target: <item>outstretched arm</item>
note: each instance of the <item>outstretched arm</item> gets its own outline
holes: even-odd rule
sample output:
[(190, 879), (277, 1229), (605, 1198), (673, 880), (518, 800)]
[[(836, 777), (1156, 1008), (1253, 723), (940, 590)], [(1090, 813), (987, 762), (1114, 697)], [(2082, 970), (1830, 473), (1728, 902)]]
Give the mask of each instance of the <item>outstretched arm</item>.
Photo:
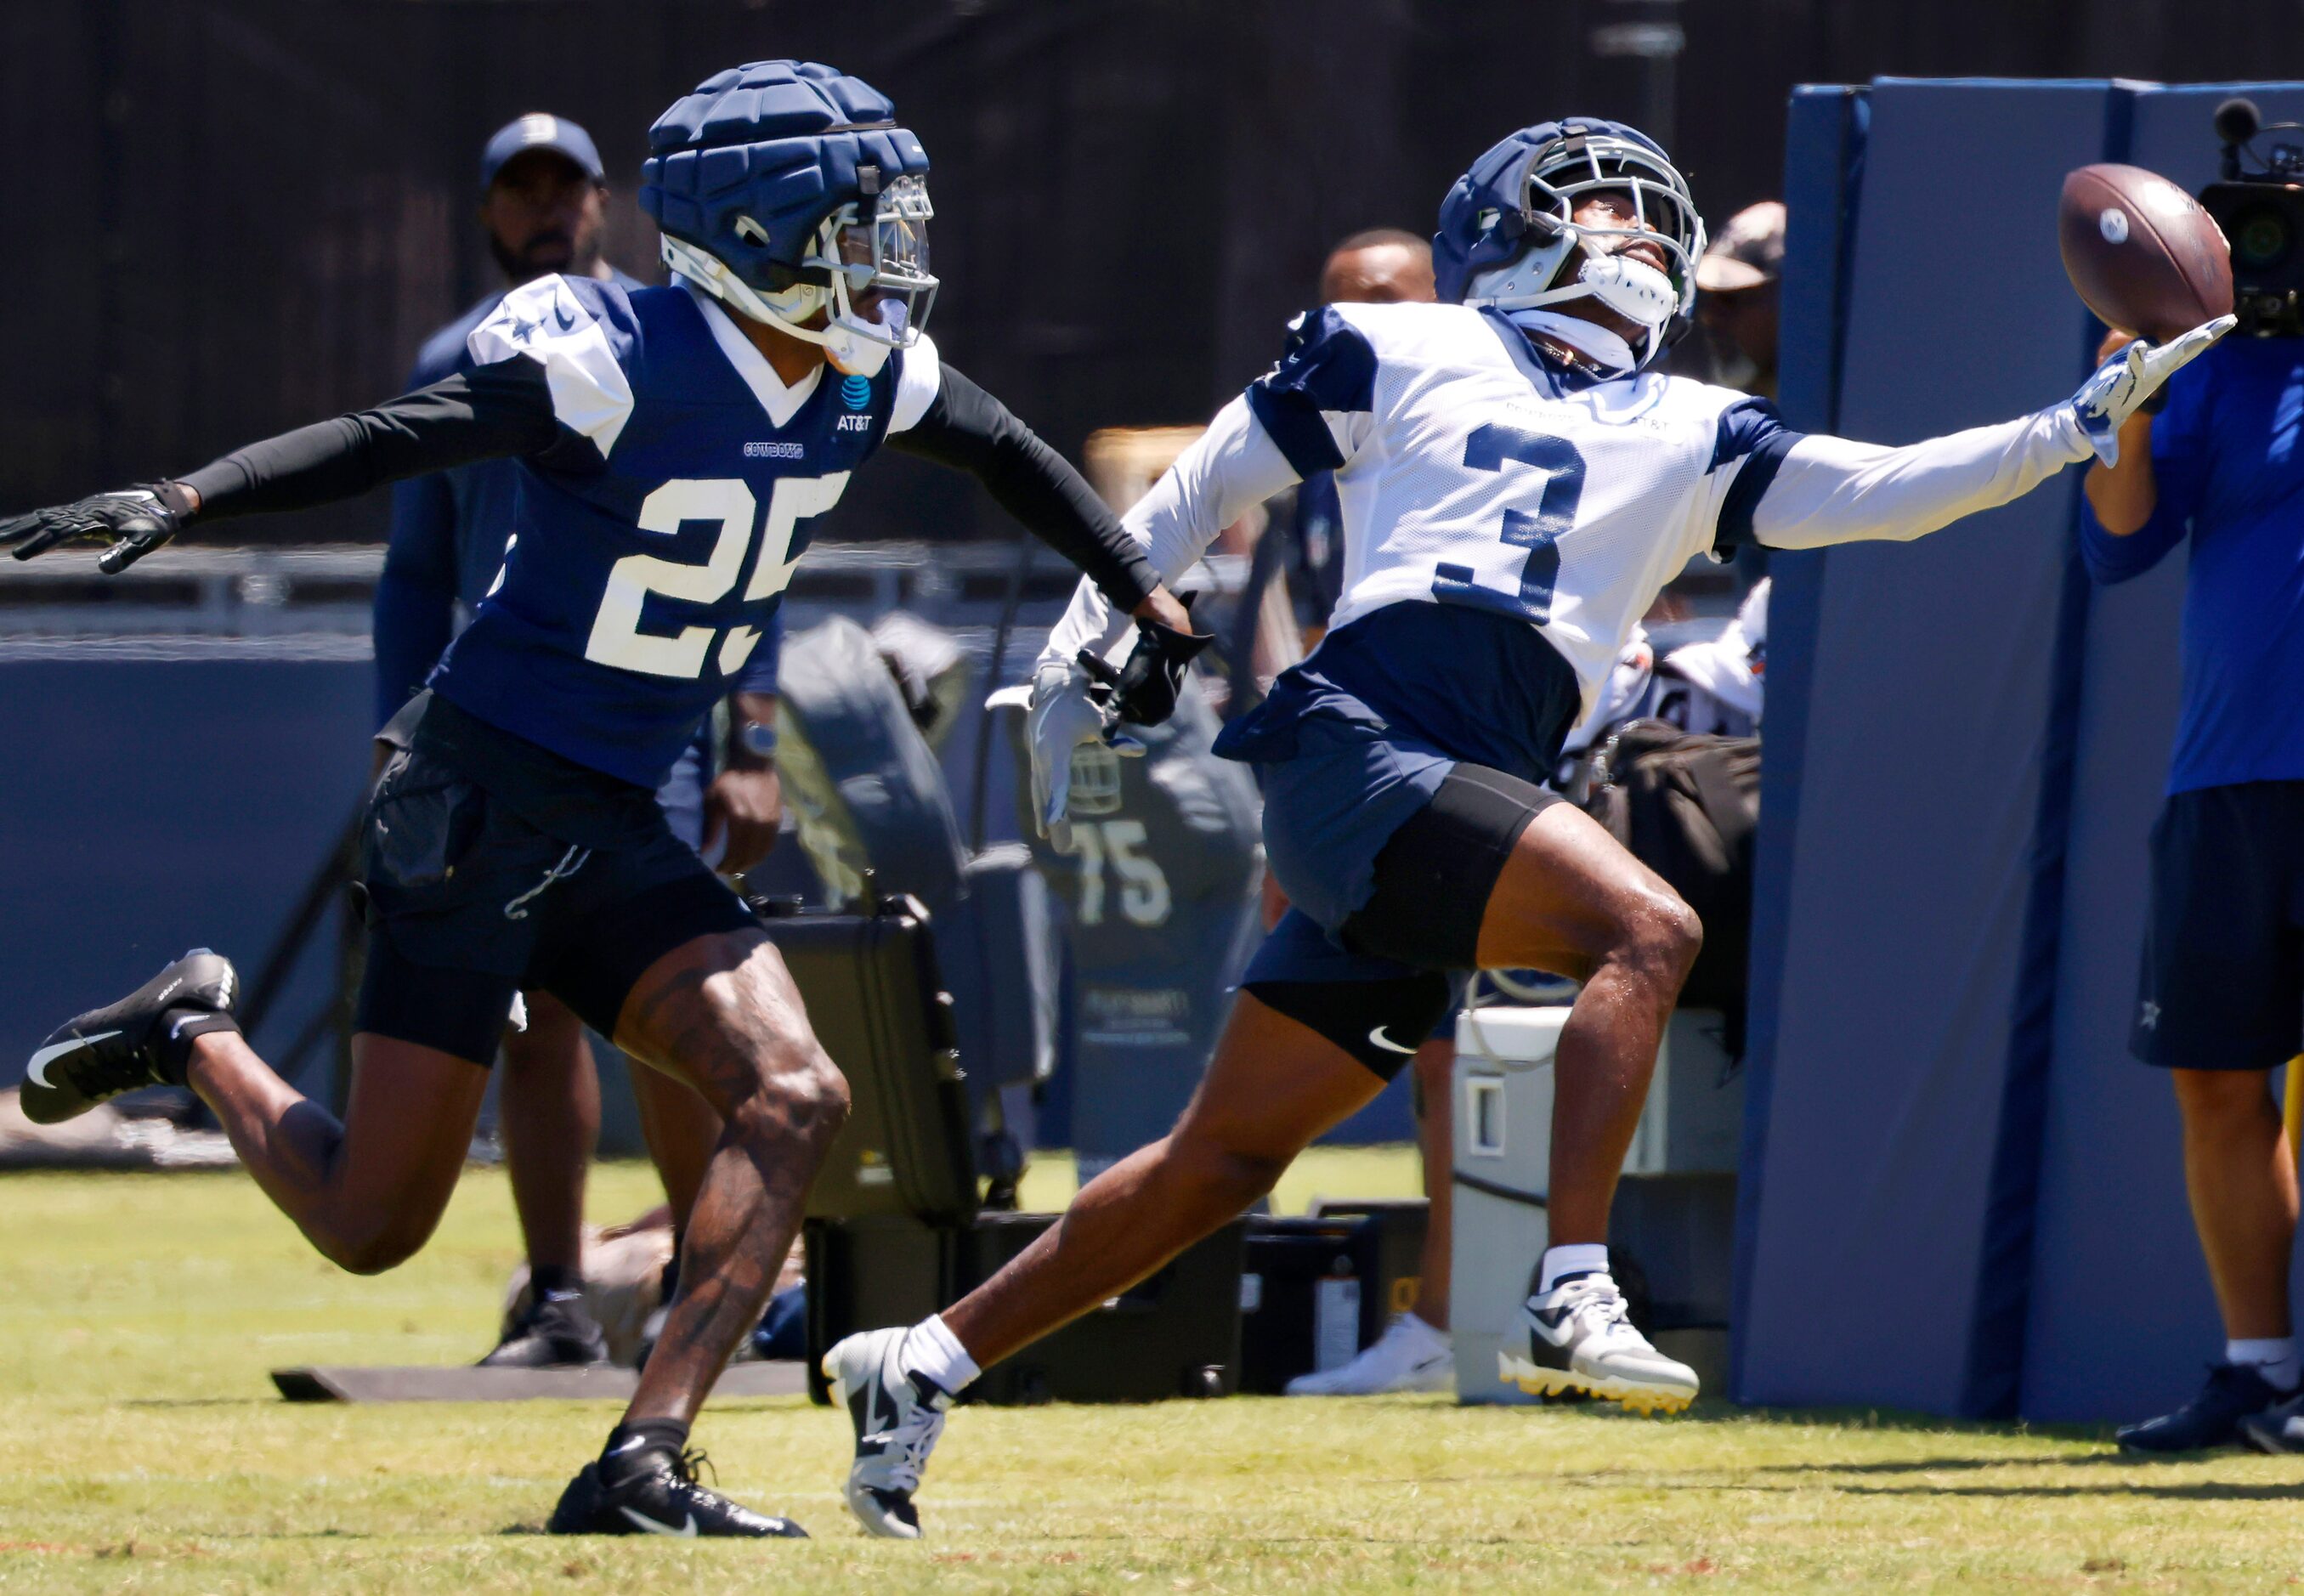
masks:
[(936, 368), (933, 394), (915, 419), (901, 393), (887, 442), (890, 446), (975, 475), (997, 502), (1031, 532), (1085, 573), (1089, 582), (1125, 612), (1188, 632), (1189, 619), (1145, 561), (1140, 547), (1128, 538), (1109, 509), (1067, 461), (990, 395), (950, 366), (941, 366), (930, 352), (925, 362)]
[(2122, 428), (2174, 371), (2202, 352), (2233, 325), (2227, 316), (2161, 345), (2132, 344), (2108, 356), (2072, 399), (2028, 417), (1893, 448), (1819, 436), (1799, 437), (1774, 461), (1774, 475), (1757, 496), (1740, 496), (1732, 485), (1726, 498), (1732, 512), (1741, 497), (1749, 499), (1745, 528), (1729, 524), (1737, 518), (1724, 511), (1721, 541), (1755, 540), (1771, 547), (1801, 549), (1857, 540), (1916, 539), (1961, 518), (2011, 502), (2071, 464), (2095, 455), (2109, 465), (2119, 460)]
[(553, 446), (558, 429), (544, 366), (522, 356), (466, 371), (373, 407), (254, 443), (174, 481), (103, 495), (0, 522), (0, 543), (23, 560), (70, 539), (97, 539), (111, 544), (101, 563), (115, 572), (164, 543), (192, 521), (307, 507), (356, 496), (383, 483), (490, 458), (536, 453)]
[[(1251, 508), (1301, 480), (1242, 398), (1232, 400), (1121, 522), (1126, 536), (1162, 582), (1173, 584), (1197, 561), (1219, 533)], [(1070, 666), (1082, 649), (1105, 656), (1128, 629), (1094, 587), (1083, 582), (1040, 657), (1039, 666)]]

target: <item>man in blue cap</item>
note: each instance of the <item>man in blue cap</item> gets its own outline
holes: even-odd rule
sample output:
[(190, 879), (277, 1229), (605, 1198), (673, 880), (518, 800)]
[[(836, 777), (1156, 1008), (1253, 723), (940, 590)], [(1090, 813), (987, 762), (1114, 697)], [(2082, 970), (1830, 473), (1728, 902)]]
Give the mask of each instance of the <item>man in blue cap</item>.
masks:
[[(584, 1306), (580, 1232), (588, 1167), (598, 1136), (601, 1109), (597, 1074), (583, 1024), (563, 1002), (540, 990), (524, 996), (524, 1022), (505, 1031), (498, 1120), (529, 1269), (529, 1304), (482, 1366), (543, 1368), (598, 1363), (608, 1356), (603, 1334)], [(395, 487), (391, 539), (374, 609), (378, 725), (387, 725), (418, 691), (456, 630), (458, 613), (474, 610), (502, 569), (519, 476), (512, 460), (491, 460), (410, 480)], [(482, 155), (480, 217), (505, 283), (427, 339), (406, 385), (412, 392), (470, 365), (466, 339), (512, 289), (552, 273), (614, 283), (629, 291), (645, 285), (606, 262), (601, 250), (608, 190), (595, 144), (583, 128), (564, 117), (534, 112), (510, 122), (490, 138)], [(715, 852), (732, 870), (754, 864), (775, 841), (781, 802), (770, 750), (732, 749), (724, 774), (709, 720), (658, 792), (676, 835), (694, 847), (705, 844), (707, 785), (720, 814)], [(682, 1220), (718, 1133), (717, 1117), (694, 1091), (654, 1071), (633, 1071), (633, 1091), (676, 1223)], [(749, 662), (743, 684), (762, 695), (774, 693), (777, 627)]]

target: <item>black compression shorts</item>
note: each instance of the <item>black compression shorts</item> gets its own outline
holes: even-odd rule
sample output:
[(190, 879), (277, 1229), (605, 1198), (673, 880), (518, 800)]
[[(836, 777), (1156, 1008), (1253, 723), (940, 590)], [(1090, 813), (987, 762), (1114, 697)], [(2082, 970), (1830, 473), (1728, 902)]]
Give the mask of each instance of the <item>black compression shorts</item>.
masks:
[(1490, 895), (1521, 833), (1537, 814), (1563, 799), (1506, 772), (1461, 762), (1450, 771), (1430, 802), (1395, 830), (1374, 861), (1374, 887), (1369, 897), (1339, 929), (1346, 948), (1427, 970), (1469, 971), (1478, 967), (1478, 934)]

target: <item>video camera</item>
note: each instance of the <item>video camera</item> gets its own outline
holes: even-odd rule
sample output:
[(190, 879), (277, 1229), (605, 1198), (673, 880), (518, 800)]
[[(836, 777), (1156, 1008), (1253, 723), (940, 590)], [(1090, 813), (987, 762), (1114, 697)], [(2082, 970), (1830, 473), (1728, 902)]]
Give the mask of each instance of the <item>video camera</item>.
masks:
[[(2263, 155), (2252, 147), (2258, 133), (2304, 130), (2304, 124), (2291, 122), (2264, 125), (2254, 102), (2236, 97), (2221, 103), (2214, 115), (2214, 128), (2224, 146), (2220, 181), (2207, 187), (2198, 198), (2229, 242), (2239, 334), (2255, 336), (2304, 336), (2304, 143), (2275, 143)], [(2255, 166), (2243, 171), (2243, 154)]]

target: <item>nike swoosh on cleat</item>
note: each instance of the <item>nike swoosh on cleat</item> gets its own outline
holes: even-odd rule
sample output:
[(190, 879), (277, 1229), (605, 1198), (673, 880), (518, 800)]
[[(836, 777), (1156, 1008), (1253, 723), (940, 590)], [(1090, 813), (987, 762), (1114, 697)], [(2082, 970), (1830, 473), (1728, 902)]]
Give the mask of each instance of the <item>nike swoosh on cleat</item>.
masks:
[(696, 1538), (699, 1534), (699, 1526), (692, 1512), (688, 1515), (683, 1527), (676, 1529), (653, 1520), (629, 1507), (620, 1507), (619, 1511), (631, 1523), (644, 1532), (678, 1538)]
[(41, 1048), (31, 1057), (26, 1076), (27, 1082), (47, 1090), (56, 1090), (56, 1085), (46, 1077), (46, 1065), (70, 1052), (122, 1034), (118, 1030), (84, 1038), (78, 1038)]
[(1379, 1025), (1372, 1029), (1368, 1034), (1368, 1040), (1379, 1048), (1402, 1055), (1414, 1055), (1416, 1048), (1401, 1045), (1390, 1040), (1385, 1033), (1388, 1027)]

